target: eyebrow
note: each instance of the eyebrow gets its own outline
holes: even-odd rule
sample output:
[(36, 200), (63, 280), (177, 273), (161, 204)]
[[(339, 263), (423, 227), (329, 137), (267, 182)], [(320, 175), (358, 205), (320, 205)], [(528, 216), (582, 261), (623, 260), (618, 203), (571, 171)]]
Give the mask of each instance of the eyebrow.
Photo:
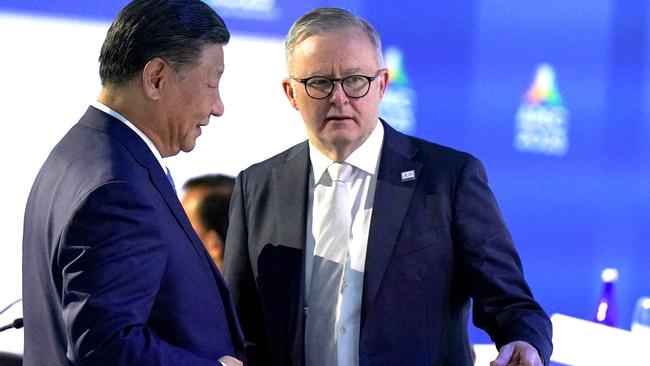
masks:
[[(343, 75), (343, 77), (352, 75), (356, 75), (363, 70), (359, 67), (354, 67), (356, 68), (351, 68), (344, 70)], [(313, 77), (317, 76), (322, 77), (332, 77), (331, 73), (310, 72), (312, 73), (308, 73), (308, 74), (305, 78)]]

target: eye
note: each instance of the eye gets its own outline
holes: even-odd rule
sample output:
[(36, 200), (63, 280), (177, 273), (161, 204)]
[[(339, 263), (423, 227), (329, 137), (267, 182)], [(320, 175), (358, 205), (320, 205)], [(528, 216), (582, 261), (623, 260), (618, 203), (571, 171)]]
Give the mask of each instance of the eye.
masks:
[(358, 75), (352, 75), (347, 77), (346, 77), (343, 82), (348, 87), (354, 88), (358, 88), (363, 87), (367, 83), (367, 79), (362, 76)]
[(332, 83), (329, 79), (321, 77), (313, 77), (315, 78), (310, 78), (307, 82), (308, 87), (322, 90), (326, 90), (330, 88)]

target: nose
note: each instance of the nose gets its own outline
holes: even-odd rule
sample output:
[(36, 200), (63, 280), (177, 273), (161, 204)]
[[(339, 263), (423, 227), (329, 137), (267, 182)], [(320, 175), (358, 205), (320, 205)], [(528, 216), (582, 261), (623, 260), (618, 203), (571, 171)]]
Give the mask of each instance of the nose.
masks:
[(218, 117), (224, 114), (224, 106), (223, 102), (220, 97), (221, 96), (217, 96), (215, 103), (213, 104), (211, 114), (214, 116)]
[(332, 92), (329, 98), (330, 103), (334, 105), (343, 105), (347, 104), (349, 100), (343, 89), (342, 84), (339, 82), (335, 82), (333, 88)]

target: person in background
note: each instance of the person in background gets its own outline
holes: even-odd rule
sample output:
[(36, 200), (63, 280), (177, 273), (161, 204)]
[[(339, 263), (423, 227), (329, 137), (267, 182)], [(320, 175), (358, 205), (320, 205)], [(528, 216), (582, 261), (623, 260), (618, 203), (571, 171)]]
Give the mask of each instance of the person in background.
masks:
[(224, 263), (225, 275), (241, 317), (248, 353), (262, 365), (350, 366), (417, 365), (472, 366), (472, 357), (467, 335), (468, 310), (472, 299), (474, 324), (488, 332), (500, 352), (491, 366), (519, 365), (539, 366), (548, 361), (552, 351), (551, 322), (532, 294), (523, 276), (522, 264), (489, 186), (483, 165), (473, 155), (399, 133), (379, 117), (380, 104), (389, 80), (388, 70), (383, 67), (380, 37), (368, 22), (341, 8), (320, 8), (305, 14), (292, 25), (285, 43), (288, 74), (281, 84), (292, 107), (301, 114), (309, 140), (239, 173), (234, 189)]
[(174, 190), (172, 180), (163, 158), (193, 150), (197, 138), (212, 116), (222, 116), (224, 109), (218, 89), (224, 66), (224, 45), (229, 41), (229, 33), (221, 17), (201, 0), (133, 0), (121, 10), (108, 30), (99, 58), (102, 89), (99, 97), (53, 149), (37, 176), (29, 195), (24, 219), (23, 266), (24, 366), (68, 366), (72, 365), (115, 366), (191, 365), (196, 366), (243, 365), (243, 337), (228, 289), (186, 216)]
[(231, 177), (223, 175), (205, 175), (190, 179), (183, 186), (184, 195), (181, 201), (184, 209), (193, 227), (220, 271), (223, 271), (223, 260), (224, 246), (227, 235), (229, 206), (235, 180)]

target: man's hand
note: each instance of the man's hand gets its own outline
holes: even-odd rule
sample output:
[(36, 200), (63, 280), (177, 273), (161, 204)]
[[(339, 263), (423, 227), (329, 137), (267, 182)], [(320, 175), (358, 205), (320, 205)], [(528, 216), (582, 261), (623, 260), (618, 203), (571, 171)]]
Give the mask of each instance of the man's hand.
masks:
[(496, 359), (490, 363), (490, 366), (543, 366), (540, 356), (537, 349), (528, 343), (521, 341), (515, 341), (502, 346)]
[(229, 356), (224, 356), (218, 359), (219, 362), (226, 366), (243, 366), (243, 362), (233, 357)]

